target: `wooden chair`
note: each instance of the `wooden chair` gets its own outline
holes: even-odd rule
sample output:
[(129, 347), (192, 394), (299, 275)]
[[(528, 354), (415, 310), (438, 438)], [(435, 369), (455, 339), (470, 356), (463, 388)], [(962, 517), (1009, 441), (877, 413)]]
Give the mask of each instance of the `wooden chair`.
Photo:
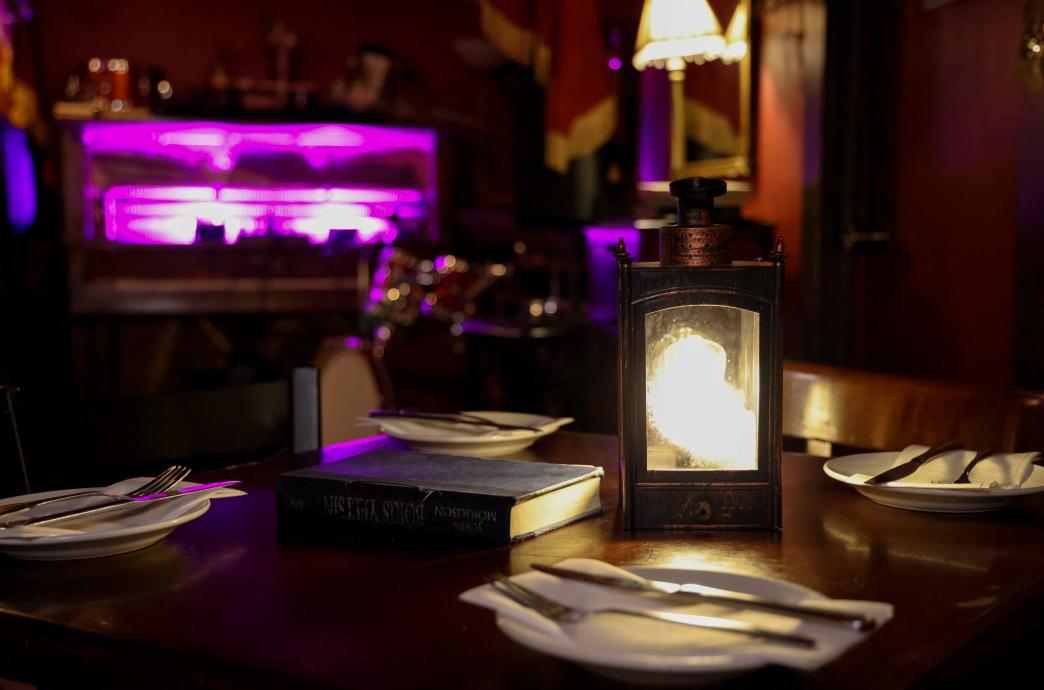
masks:
[(44, 405), (39, 402), (23, 405), (19, 418), (24, 429), (25, 451), (33, 491), (68, 485), (99, 484), (138, 473), (150, 473), (174, 463), (184, 464), (198, 470), (260, 459), (280, 450), (307, 451), (320, 447), (318, 374), (315, 369), (295, 369), (289, 380), (219, 389), (148, 396), (136, 396), (69, 406)]
[(914, 443), (930, 445), (958, 439), (968, 448), (1002, 451), (1044, 450), (1044, 394), (1018, 390), (986, 391), (960, 384), (884, 374), (792, 361), (786, 361), (783, 375), (783, 435), (806, 441), (806, 452), (818, 455), (838, 454), (839, 447), (849, 450), (897, 450)]
[(394, 397), (390, 380), (382, 358), (376, 355), (370, 345), (354, 337), (335, 337), (325, 339), (321, 344), (314, 363), (319, 372), (322, 418), (322, 442), (324, 446), (374, 434), (373, 427), (357, 426), (356, 419), (367, 415), (371, 409), (394, 406)]

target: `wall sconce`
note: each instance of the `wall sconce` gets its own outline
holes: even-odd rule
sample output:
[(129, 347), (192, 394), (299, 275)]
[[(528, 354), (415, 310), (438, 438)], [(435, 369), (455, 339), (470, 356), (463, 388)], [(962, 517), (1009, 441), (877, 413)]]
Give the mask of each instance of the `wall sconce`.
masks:
[(724, 180), (687, 177), (670, 183), (670, 194), (678, 200), (678, 223), (660, 229), (661, 262), (632, 263), (621, 239), (617, 247), (618, 269), (621, 501), (627, 528), (781, 528), (780, 468), (782, 387), (781, 315), (784, 252), (782, 238), (766, 261), (731, 261), (731, 228), (710, 223), (713, 199), (727, 191)]

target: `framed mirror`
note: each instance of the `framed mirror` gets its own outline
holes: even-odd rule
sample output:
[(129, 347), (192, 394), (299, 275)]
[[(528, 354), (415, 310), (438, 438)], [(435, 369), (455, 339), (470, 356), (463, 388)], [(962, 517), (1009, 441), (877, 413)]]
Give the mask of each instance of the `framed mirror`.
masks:
[(701, 63), (685, 63), (684, 80), (672, 80), (671, 97), (671, 124), (672, 132), (671, 179), (689, 176), (733, 178), (746, 178), (751, 175), (754, 156), (753, 125), (757, 91), (756, 72), (758, 24), (755, 0), (708, 0), (724, 31), (729, 50), (744, 52), (741, 60), (731, 62), (721, 59)]
[[(755, 162), (760, 25), (762, 0), (688, 0), (683, 4), (645, 0), (633, 62), (639, 73), (638, 172), (638, 195), (654, 206), (667, 190), (669, 180), (687, 177), (712, 177), (728, 179), (728, 192), (718, 205), (732, 207), (744, 204), (751, 192)], [(700, 59), (695, 51), (685, 58), (670, 56), (675, 49), (679, 56), (698, 46), (685, 37), (702, 35), (719, 42)], [(654, 16), (661, 7), (675, 12), (655, 26), (646, 16)], [(678, 7), (694, 10), (695, 18), (678, 12)]]

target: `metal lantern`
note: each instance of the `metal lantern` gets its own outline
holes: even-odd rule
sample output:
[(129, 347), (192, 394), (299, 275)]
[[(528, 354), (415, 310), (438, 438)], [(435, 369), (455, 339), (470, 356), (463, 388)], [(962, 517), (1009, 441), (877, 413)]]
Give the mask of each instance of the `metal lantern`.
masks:
[(710, 223), (714, 197), (725, 193), (725, 182), (717, 179), (687, 178), (670, 183), (670, 194), (678, 200), (678, 223), (661, 228), (659, 263), (632, 263), (621, 241), (617, 248), (619, 275), (619, 349), (621, 494), (624, 523), (628, 528), (781, 528), (780, 454), (782, 381), (781, 318), (784, 249), (781, 238), (768, 258), (756, 261), (731, 261), (731, 228)]

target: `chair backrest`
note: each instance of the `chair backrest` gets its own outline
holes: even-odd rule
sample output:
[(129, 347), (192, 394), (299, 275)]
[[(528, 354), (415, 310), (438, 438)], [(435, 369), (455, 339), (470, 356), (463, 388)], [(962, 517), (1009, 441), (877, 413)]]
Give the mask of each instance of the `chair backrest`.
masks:
[(370, 410), (393, 405), (390, 382), (384, 369), (382, 360), (374, 355), (371, 349), (355, 338), (329, 338), (323, 342), (315, 359), (315, 365), (319, 372), (322, 416), (322, 445), (329, 445), (373, 434), (373, 428), (357, 426), (356, 419), (367, 415)]
[(72, 410), (45, 415), (38, 409), (22, 417), (33, 430), (33, 444), (26, 449), (33, 489), (85, 481), (98, 482), (125, 476), (130, 472), (150, 472), (175, 463), (186, 464), (197, 470), (259, 459), (277, 450), (309, 451), (319, 448), (320, 436), (318, 377), (314, 369), (294, 369), (291, 379), (222, 389), (122, 398), (72, 406)]
[(1025, 391), (986, 391), (965, 385), (791, 361), (784, 363), (783, 388), (783, 435), (808, 441), (808, 452), (829, 456), (832, 446), (843, 446), (848, 449), (895, 450), (913, 443), (934, 444), (952, 440), (962, 441), (967, 448), (991, 448), (997, 451), (1040, 450), (1044, 434), (1044, 395)]

